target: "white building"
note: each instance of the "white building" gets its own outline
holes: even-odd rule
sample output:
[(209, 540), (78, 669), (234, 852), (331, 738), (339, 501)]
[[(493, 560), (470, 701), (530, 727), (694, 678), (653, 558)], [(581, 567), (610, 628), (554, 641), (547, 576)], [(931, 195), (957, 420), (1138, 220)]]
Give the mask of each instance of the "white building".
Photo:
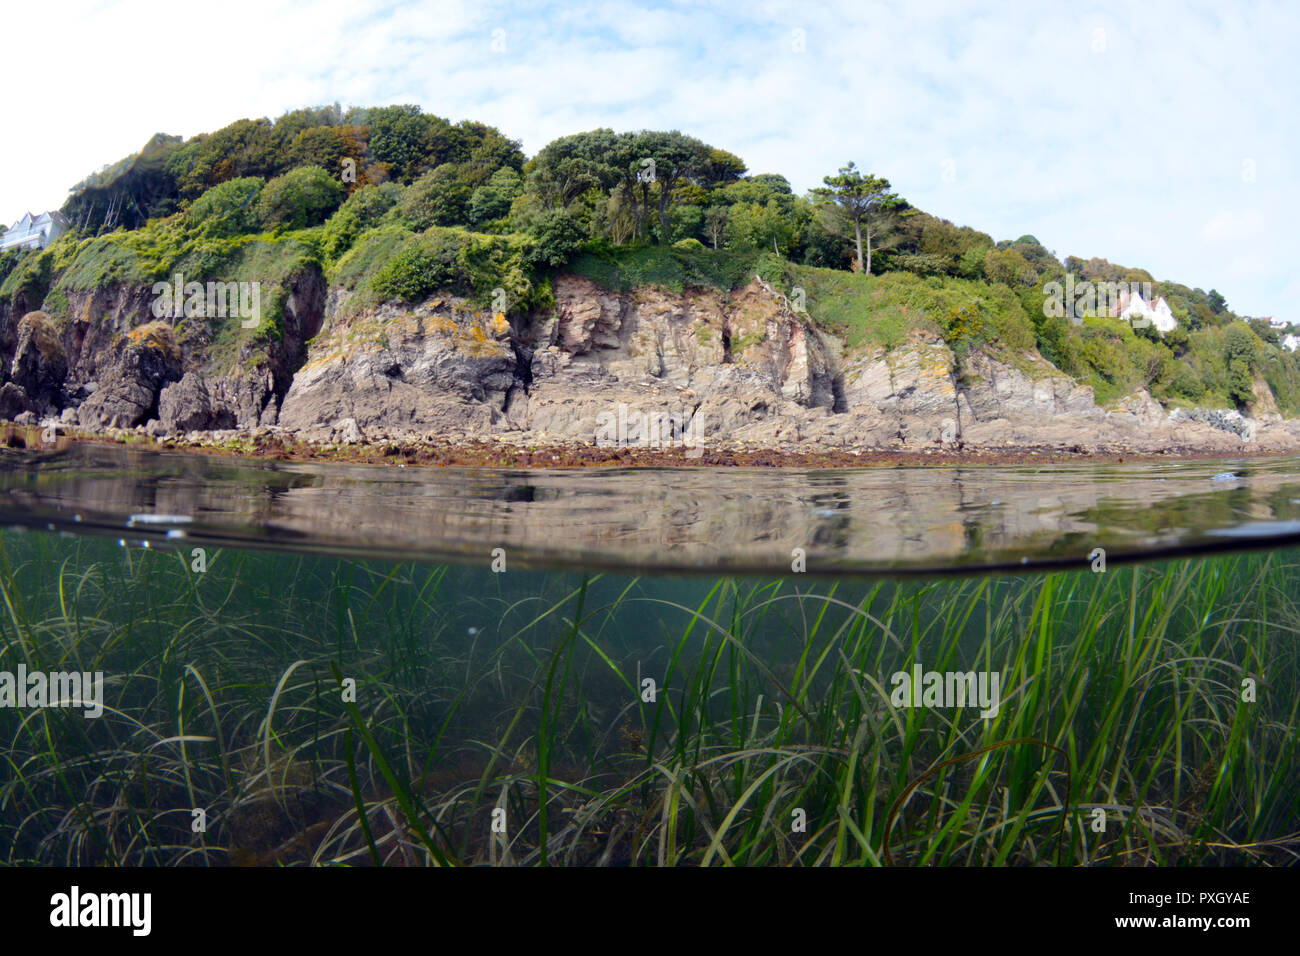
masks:
[(1282, 329), (1287, 327), (1290, 323), (1284, 319), (1279, 319), (1272, 317), (1268, 317), (1267, 320), (1271, 328), (1276, 329)]
[(55, 211), (34, 216), (29, 212), (5, 231), (0, 242), (0, 252), (13, 247), (30, 248), (44, 248), (65, 232), (69, 225), (67, 221), (59, 212)]
[(1120, 300), (1120, 318), (1129, 321), (1136, 317), (1147, 320), (1163, 335), (1177, 327), (1178, 323), (1166, 301), (1162, 296), (1156, 297), (1153, 303), (1149, 304), (1143, 299), (1141, 294), (1135, 291), (1131, 295), (1121, 291)]
[(1300, 345), (1300, 336), (1293, 334), (1287, 334), (1281, 338), (1280, 343), (1283, 347), (1290, 351), (1295, 352)]

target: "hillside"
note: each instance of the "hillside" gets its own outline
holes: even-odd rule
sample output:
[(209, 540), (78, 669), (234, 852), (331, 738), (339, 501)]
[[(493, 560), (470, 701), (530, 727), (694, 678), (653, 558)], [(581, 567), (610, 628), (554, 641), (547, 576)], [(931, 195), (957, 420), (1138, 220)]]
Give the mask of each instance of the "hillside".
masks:
[[(675, 426), (711, 440), (866, 447), (948, 444), (1231, 448), (1263, 427), (1280, 448), (1295, 438), (1282, 417), (1300, 414), (1300, 357), (1280, 347), (1279, 330), (1234, 314), (1222, 297), (1098, 259), (1058, 258), (1030, 235), (1003, 242), (915, 209), (883, 180), (845, 168), (808, 196), (796, 196), (781, 175), (749, 173), (740, 157), (679, 133), (594, 131), (558, 139), (529, 159), (499, 131), (470, 121), (454, 124), (410, 106), (364, 110), (327, 107), (237, 124), (188, 140), (159, 134), (140, 151), (79, 183), (61, 211), (74, 227), (46, 249), (0, 254), (0, 417), (92, 430), (146, 427), (154, 435), (217, 429), (285, 428), (322, 438), (382, 434), (477, 434), (593, 440), (609, 407), (673, 408)], [(1053, 283), (1122, 283), (1167, 306), (1178, 327), (1166, 332), (1105, 314), (1051, 314)], [(855, 203), (865, 194), (872, 202), (855, 222)]]

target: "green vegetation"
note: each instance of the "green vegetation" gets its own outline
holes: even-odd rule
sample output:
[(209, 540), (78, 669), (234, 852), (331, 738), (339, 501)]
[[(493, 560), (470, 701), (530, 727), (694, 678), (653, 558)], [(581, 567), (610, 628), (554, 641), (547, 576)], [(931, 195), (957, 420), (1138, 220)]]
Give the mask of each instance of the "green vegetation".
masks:
[[(1293, 594), (1300, 580), (1296, 551), (1206, 558), (1107, 571), (911, 582), (655, 581), (373, 563), (231, 551), (209, 552), (206, 572), (195, 572), (190, 554), (119, 547), (111, 541), (0, 533), (0, 652), (8, 669), (104, 671), (105, 712), (91, 721), (77, 708), (0, 709), (7, 772), (0, 779), (0, 842), (6, 864), (141, 865), (315, 864), (860, 865), (1286, 865), (1300, 848), (1293, 826), (1300, 806), (1300, 699), (1284, 692), (1300, 675)], [(893, 674), (919, 665), (928, 671), (998, 671), (1001, 690), (997, 715), (983, 720), (974, 709), (892, 707)], [(505, 810), (505, 833), (492, 833), (493, 810)], [(193, 832), (193, 808), (206, 811), (206, 831)], [(657, 681), (654, 700), (643, 696), (645, 678)]]
[[(67, 292), (115, 283), (144, 284), (167, 279), (180, 264), (205, 274), (229, 270), (239, 242), (288, 243), (282, 258), (322, 268), (330, 280), (356, 292), (350, 308), (443, 291), (471, 295), (481, 303), (490, 289), (505, 289), (513, 313), (545, 303), (549, 276), (566, 269), (618, 290), (649, 283), (676, 290), (695, 285), (727, 290), (747, 283), (755, 271), (789, 291), (804, 288), (814, 320), (848, 338), (850, 347), (897, 345), (918, 328), (941, 335), (960, 359), (972, 349), (993, 349), (1022, 366), (1033, 349), (1108, 402), (1144, 387), (1164, 403), (1254, 407), (1267, 386), (1283, 411), (1300, 415), (1300, 357), (1284, 350), (1268, 323), (1237, 316), (1217, 290), (1202, 291), (1099, 259), (1059, 258), (1030, 234), (1005, 242), (925, 213), (891, 190), (889, 180), (849, 163), (801, 197), (780, 174), (750, 173), (741, 157), (677, 131), (599, 129), (560, 137), (527, 159), (516, 142), (482, 123), (449, 121), (410, 105), (344, 110), (336, 104), (258, 120), (245, 119), (190, 140), (158, 134), (140, 151), (79, 183), (63, 209), (75, 232), (44, 253), (0, 255), (0, 301), (63, 316)], [(1089, 282), (1150, 283), (1152, 298), (1164, 297), (1180, 327), (1165, 336), (1104, 317), (1072, 321), (1046, 313), (1047, 285), (1067, 276)]]
[(752, 276), (763, 257), (753, 249), (723, 250), (715, 251), (676, 244), (670, 247), (641, 245), (620, 247), (593, 243), (569, 264), (569, 271), (588, 278), (605, 288), (628, 289), (644, 286), (655, 286), (680, 292), (689, 284), (714, 288), (725, 291), (744, 285)]
[(1033, 327), (1019, 300), (1008, 288), (964, 279), (935, 276), (924, 278), (908, 272), (893, 272), (878, 276), (863, 276), (830, 269), (789, 265), (780, 277), (786, 291), (803, 288), (808, 312), (819, 325), (845, 338), (850, 350), (870, 345), (890, 349), (903, 344), (915, 329), (943, 336), (960, 358), (973, 346), (992, 346), (1007, 350), (1013, 360), (1016, 353), (1034, 347)]

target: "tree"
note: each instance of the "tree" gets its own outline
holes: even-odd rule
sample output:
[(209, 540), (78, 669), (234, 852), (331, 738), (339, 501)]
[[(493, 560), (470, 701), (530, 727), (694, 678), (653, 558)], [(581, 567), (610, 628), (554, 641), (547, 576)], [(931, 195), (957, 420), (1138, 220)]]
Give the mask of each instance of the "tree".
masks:
[(181, 196), (185, 198), (195, 198), (211, 187), (229, 179), (252, 176), (273, 176), (287, 169), (287, 157), (272, 129), (271, 123), (265, 119), (253, 120), (241, 119), (209, 135), (196, 137), (187, 143), (176, 157), (178, 163), (172, 167), (178, 176)]
[(988, 281), (1000, 283), (1012, 287), (1018, 284), (1033, 285), (1039, 280), (1036, 271), (1018, 249), (1009, 249), (1004, 250), (996, 249), (988, 250), (983, 261), (983, 274)]
[(1248, 326), (1243, 323), (1235, 323), (1227, 327), (1224, 334), (1224, 358), (1228, 371), (1227, 396), (1240, 407), (1244, 407), (1255, 399), (1252, 376), (1252, 367), (1255, 361), (1255, 339)]
[(396, 215), (414, 230), (420, 231), (435, 225), (447, 226), (465, 223), (467, 209), (471, 196), (471, 188), (459, 176), (458, 168), (454, 164), (446, 163), (420, 177), (408, 187), (397, 204)]
[[(654, 181), (658, 192), (656, 209), (662, 243), (670, 242), (670, 227), (668, 217), (668, 208), (675, 189), (686, 181), (703, 178), (707, 174), (710, 150), (703, 142), (674, 130), (667, 132), (645, 132), (639, 139), (639, 143), (648, 158), (654, 161)], [(642, 178), (643, 189), (651, 185)]]
[(535, 268), (558, 268), (564, 266), (578, 252), (585, 237), (580, 225), (572, 215), (562, 210), (549, 210), (542, 213), (533, 224), (530, 232), (536, 242), (523, 258), (526, 264)]
[(290, 167), (307, 166), (318, 166), (328, 171), (340, 171), (340, 161), (344, 154), (344, 142), (333, 127), (319, 126), (303, 130), (296, 135), (287, 148)]
[(769, 200), (766, 205), (745, 202), (737, 203), (730, 207), (726, 228), (727, 243), (734, 247), (771, 250), (788, 258), (794, 243), (794, 231), (792, 225), (782, 214), (775, 201)]
[(619, 175), (612, 162), (618, 138), (612, 129), (604, 128), (559, 138), (546, 145), (528, 165), (528, 187), (537, 196), (545, 208), (567, 209), (579, 197), (593, 188), (609, 189), (617, 183)]
[(1217, 290), (1211, 289), (1207, 297), (1207, 303), (1212, 311), (1217, 315), (1222, 313), (1227, 310), (1227, 304), (1225, 299)]
[(473, 187), (484, 186), (499, 169), (508, 168), (518, 174), (523, 166), (524, 160), (519, 141), (508, 139), (495, 128), (484, 124), (466, 120), (459, 123), (450, 131), (452, 150), (447, 160), (459, 164), (461, 178)]
[[(461, 138), (457, 135), (448, 121), (440, 117), (424, 114), (418, 106), (408, 104), (369, 110), (364, 116), (370, 126), (369, 145), (375, 160), (390, 164), (398, 177), (407, 183), (421, 174), (455, 158), (453, 154)], [(350, 115), (344, 119), (358, 119)]]
[(704, 213), (704, 230), (708, 236), (712, 247), (717, 249), (724, 234), (727, 225), (729, 213), (728, 206), (713, 205), (707, 208)]
[(513, 169), (507, 166), (497, 170), (486, 184), (479, 187), (472, 192), (468, 207), (468, 222), (478, 228), (492, 221), (502, 219), (509, 215), (513, 201), (522, 192), (522, 183), (520, 175)]
[(61, 211), (77, 230), (111, 229), (118, 225), (133, 229), (143, 225), (148, 219), (172, 214), (178, 208), (179, 192), (174, 167), (183, 148), (181, 138), (159, 133), (152, 137), (140, 152), (90, 176), (73, 188)]
[(401, 187), (394, 183), (386, 183), (380, 186), (367, 185), (358, 190), (347, 199), (325, 225), (322, 250), (330, 261), (335, 261), (347, 251), (360, 233), (376, 225), (384, 214), (393, 207), (402, 191)]
[[(872, 238), (879, 230), (883, 216), (901, 207), (904, 201), (890, 190), (889, 180), (872, 175), (862, 175), (851, 160), (837, 175), (824, 177), (825, 186), (812, 191), (819, 207), (834, 211), (841, 220), (852, 225), (859, 272), (871, 273)], [(866, 242), (864, 254), (864, 235)]]

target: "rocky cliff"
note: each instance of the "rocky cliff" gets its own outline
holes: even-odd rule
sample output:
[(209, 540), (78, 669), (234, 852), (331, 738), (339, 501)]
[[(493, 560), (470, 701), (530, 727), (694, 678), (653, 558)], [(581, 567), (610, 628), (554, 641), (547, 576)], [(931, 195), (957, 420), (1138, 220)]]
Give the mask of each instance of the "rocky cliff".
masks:
[(233, 341), (229, 327), (239, 320), (155, 319), (148, 289), (116, 288), (79, 294), (69, 302), (70, 319), (58, 323), (42, 312), (1, 316), (0, 417), (30, 422), (55, 420), (82, 430), (141, 429), (155, 435), (217, 430), (283, 429), (316, 441), (481, 437), (528, 442), (561, 441), (844, 449), (1028, 448), (1137, 451), (1173, 448), (1231, 453), (1250, 443), (1261, 450), (1300, 450), (1300, 431), (1273, 414), (1255, 421), (1220, 412), (1169, 414), (1142, 391), (1108, 408), (1034, 352), (1011, 354), (974, 351), (959, 360), (941, 338), (918, 331), (898, 349), (851, 349), (820, 330), (759, 278), (728, 293), (692, 287), (680, 293), (650, 287), (615, 292), (573, 275), (554, 280), (554, 307), (514, 318), (482, 311), (457, 298), (439, 295), (418, 304), (356, 308), (347, 289), (328, 290), (320, 273), (306, 270), (289, 279), (277, 304), (275, 333)]

